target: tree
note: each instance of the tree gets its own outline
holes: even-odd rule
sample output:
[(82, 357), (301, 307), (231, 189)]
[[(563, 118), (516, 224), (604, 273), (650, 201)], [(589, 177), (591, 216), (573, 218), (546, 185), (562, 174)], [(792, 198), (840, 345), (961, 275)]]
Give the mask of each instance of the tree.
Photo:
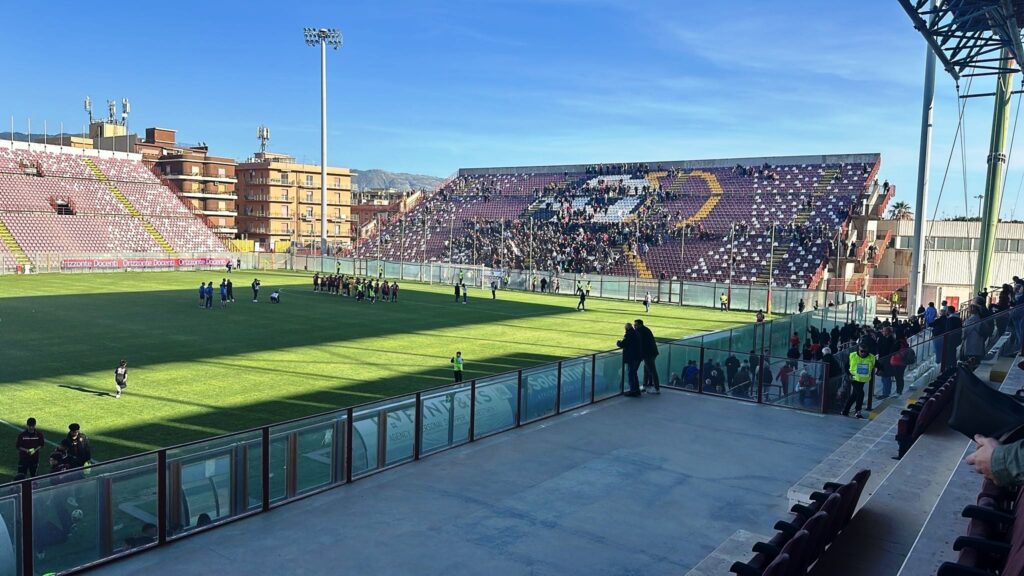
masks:
[(894, 220), (908, 220), (913, 218), (913, 213), (910, 206), (907, 202), (899, 201), (892, 204), (889, 209), (889, 219)]

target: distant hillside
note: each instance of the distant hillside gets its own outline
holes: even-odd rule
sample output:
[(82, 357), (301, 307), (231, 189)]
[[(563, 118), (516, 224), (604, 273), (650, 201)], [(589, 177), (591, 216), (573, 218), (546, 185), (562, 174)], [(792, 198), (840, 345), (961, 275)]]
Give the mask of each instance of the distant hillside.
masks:
[(426, 175), (420, 175), (404, 173), (395, 173), (377, 169), (362, 170), (353, 168), (352, 170), (358, 174), (352, 181), (353, 190), (363, 190), (389, 188), (393, 188), (399, 191), (407, 191), (412, 189), (421, 190), (434, 190), (444, 179)]

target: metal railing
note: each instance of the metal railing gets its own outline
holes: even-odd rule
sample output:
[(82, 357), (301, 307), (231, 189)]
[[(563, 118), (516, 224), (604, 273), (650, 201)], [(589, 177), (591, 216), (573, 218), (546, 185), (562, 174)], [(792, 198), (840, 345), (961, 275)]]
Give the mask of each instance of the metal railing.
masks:
[[(0, 573), (30, 576), (48, 572), (75, 573), (283, 505), (440, 452), (622, 394), (627, 376), (620, 351), (613, 350), (516, 370), (152, 451), (79, 468), (0, 485)], [(872, 314), (870, 299), (772, 321), (661, 343), (655, 369), (663, 386), (804, 410), (825, 411), (829, 371), (821, 362), (795, 362), (777, 353), (793, 332), (805, 333), (811, 325), (822, 331), (849, 321), (861, 322)], [(732, 371), (730, 358), (750, 353), (747, 363)], [(719, 363), (724, 374), (714, 374)]]

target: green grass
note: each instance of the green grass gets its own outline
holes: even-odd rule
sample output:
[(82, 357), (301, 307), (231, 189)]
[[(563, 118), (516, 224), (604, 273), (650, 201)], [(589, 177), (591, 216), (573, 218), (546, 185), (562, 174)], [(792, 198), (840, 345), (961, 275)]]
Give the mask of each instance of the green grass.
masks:
[[(452, 379), (449, 358), (460, 349), (466, 359), (467, 379), (613, 348), (626, 322), (641, 316), (660, 339), (673, 339), (753, 321), (750, 313), (655, 305), (647, 316), (640, 304), (611, 300), (589, 299), (587, 313), (576, 313), (574, 297), (502, 292), (494, 302), (485, 291), (471, 290), (468, 305), (454, 303), (450, 287), (403, 283), (398, 304), (355, 303), (353, 299), (311, 293), (309, 275), (259, 272), (263, 285), (260, 304), (252, 304), (249, 286), (253, 272), (234, 273), (236, 303), (209, 311), (198, 309), (197, 290), (200, 281), (220, 281), (223, 273), (123, 273), (0, 277), (0, 419), (19, 427), (29, 415), (36, 417), (49, 440), (59, 441), (70, 422), (79, 422), (92, 440), (94, 455), (99, 461), (446, 384)], [(10, 480), (14, 472), (14, 429), (0, 424), (0, 482)], [(129, 360), (129, 388), (120, 400), (113, 399), (113, 372), (119, 358)], [(283, 304), (274, 306), (267, 302), (271, 287), (283, 288)]]

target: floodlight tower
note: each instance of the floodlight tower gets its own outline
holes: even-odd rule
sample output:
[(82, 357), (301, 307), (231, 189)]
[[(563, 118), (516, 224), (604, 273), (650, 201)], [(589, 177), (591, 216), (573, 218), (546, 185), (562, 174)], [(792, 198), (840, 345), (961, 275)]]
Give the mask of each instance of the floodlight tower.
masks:
[[(927, 0), (898, 0), (943, 67), (958, 83), (962, 77), (997, 76), (996, 92), (969, 96), (995, 96), (979, 245), (979, 253), (974, 285), (975, 292), (980, 292), (988, 287), (1007, 159), (1005, 149), (1014, 74), (1021, 70), (1020, 64), (1024, 59), (1020, 24), (1024, 17), (1024, 2), (1020, 0), (975, 0), (971, 1)], [(914, 253), (923, 252), (922, 236), (915, 225)], [(928, 207), (919, 205), (917, 209), (919, 220)], [(925, 106), (929, 105), (927, 79)], [(927, 109), (923, 115), (927, 119)]]
[(321, 268), (325, 267), (325, 259), (327, 252), (327, 139), (327, 121), (326, 54), (326, 49), (329, 45), (336, 50), (340, 48), (343, 42), (341, 33), (338, 29), (318, 28), (304, 28), (305, 43), (309, 46), (319, 46), (321, 55)]

